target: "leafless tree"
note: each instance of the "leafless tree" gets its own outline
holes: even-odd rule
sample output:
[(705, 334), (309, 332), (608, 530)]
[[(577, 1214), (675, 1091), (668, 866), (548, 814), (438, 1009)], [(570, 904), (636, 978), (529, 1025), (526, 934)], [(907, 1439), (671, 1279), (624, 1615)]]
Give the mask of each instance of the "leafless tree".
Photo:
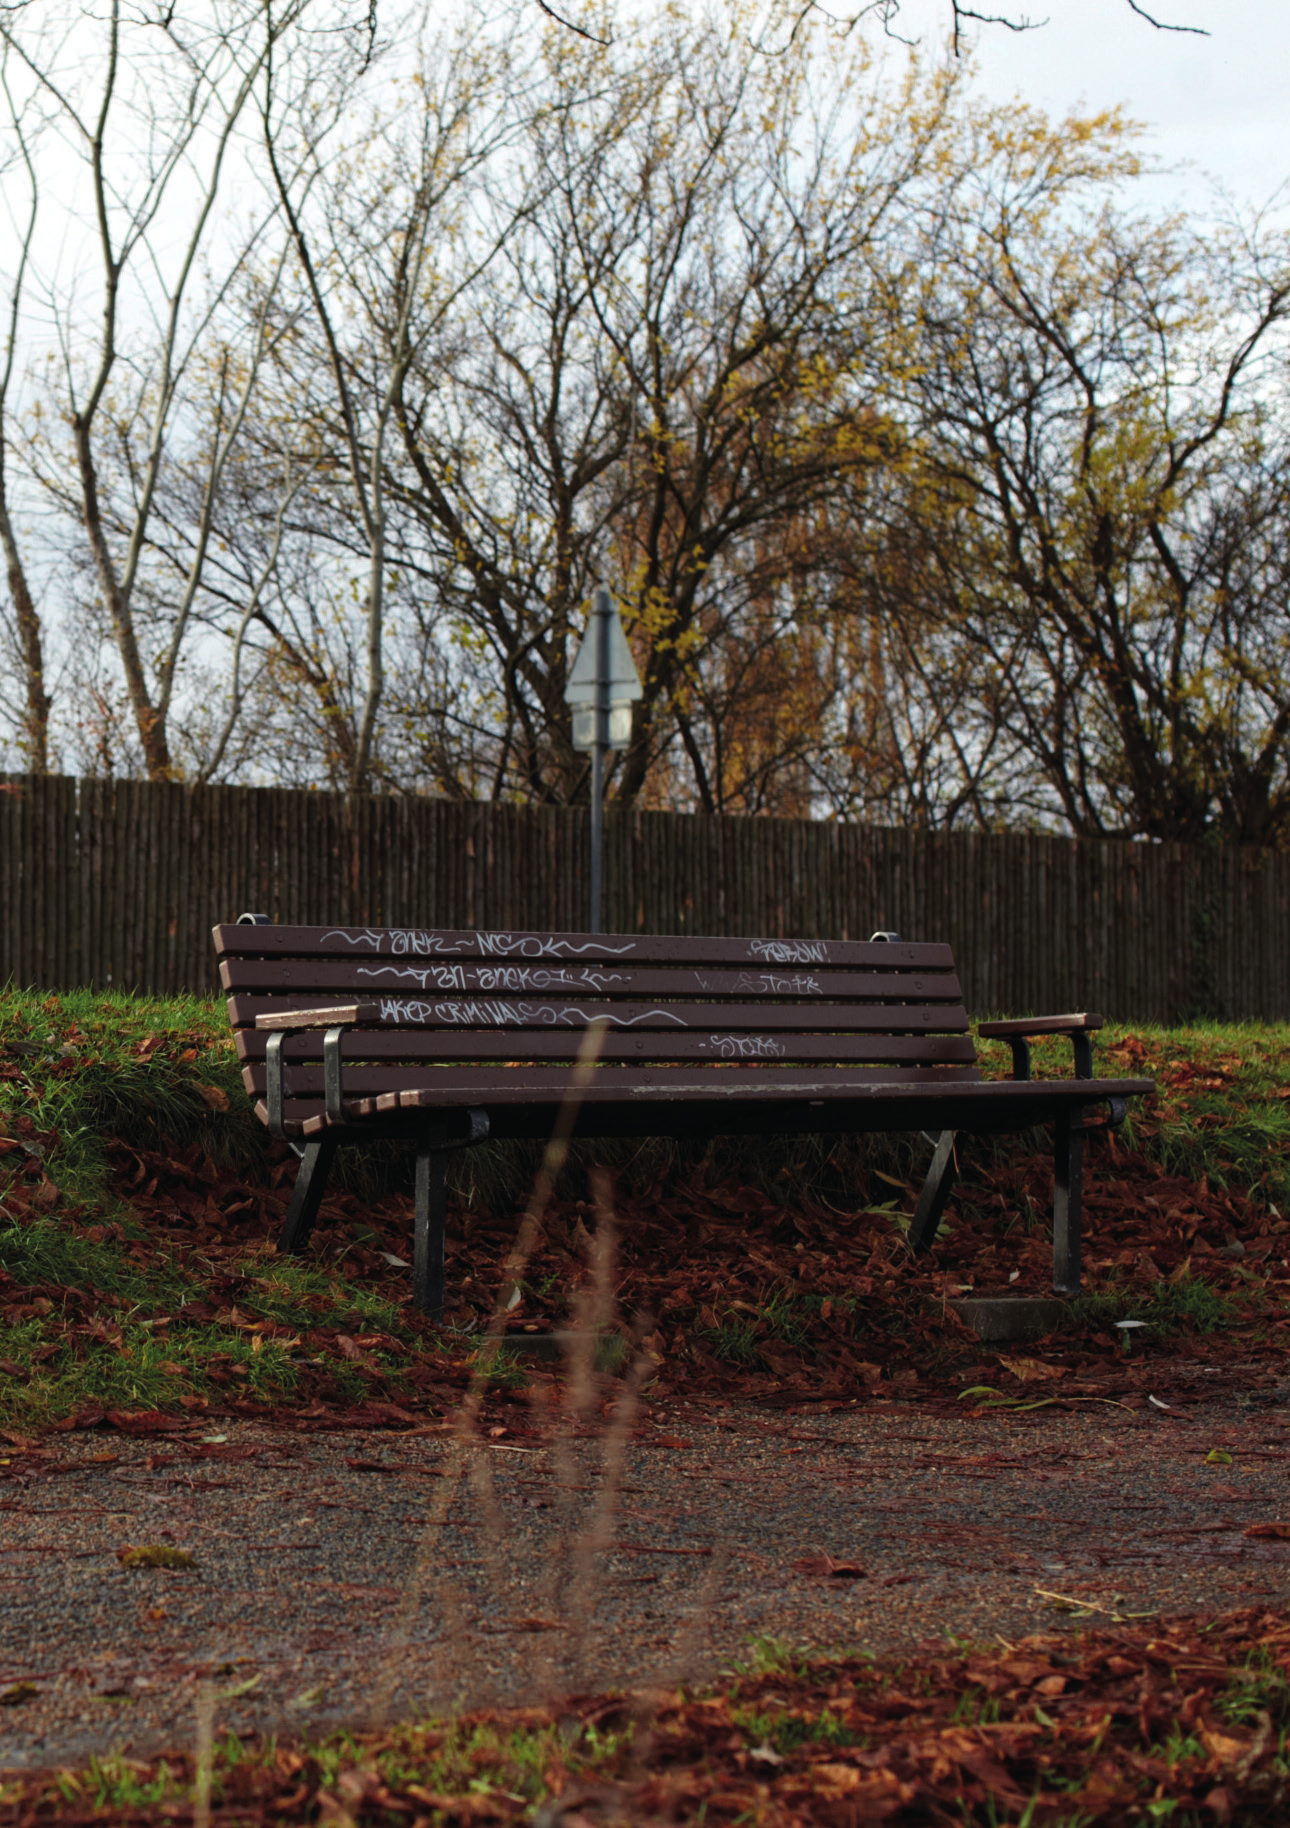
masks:
[[(207, 497), (193, 533), (190, 566), (176, 603), (162, 603), (148, 583), (152, 521), (164, 468), (185, 409), (185, 390), (237, 275), (259, 251), (256, 233), (237, 248), (216, 245), (216, 206), (241, 120), (269, 52), (299, 22), (308, 0), (295, 0), (277, 16), (245, 0), (180, 19), (173, 9), (125, 13), (113, 0), (102, 23), (81, 16), (59, 36), (48, 17), (32, 23), (21, 13), (0, 18), (0, 40), (49, 107), (61, 136), (79, 155), (93, 217), (99, 323), (90, 331), (74, 286), (57, 301), (55, 319), (64, 376), (59, 410), (71, 433), (76, 505), (117, 652), (144, 765), (151, 778), (170, 778), (175, 766), (168, 719), (209, 538), (210, 508), (255, 381), (255, 361), (247, 351), (222, 403), (223, 421), (210, 446)], [(74, 501), (62, 450), (50, 434), (37, 452), (37, 471), (54, 499), (69, 509)], [(212, 275), (202, 264), (214, 256), (222, 270)]]
[[(30, 125), (26, 110), (16, 102), (9, 80), (9, 49), (0, 48), (0, 89), (4, 96), (15, 154), (11, 164), (21, 172), (27, 191), (27, 211), (16, 223), (17, 255), (11, 270), (3, 355), (0, 359), (0, 545), (3, 549), (24, 685), (24, 706), (20, 721), (19, 749), (28, 770), (43, 775), (49, 766), (48, 733), (51, 697), (46, 685), (43, 635), (11, 506), (10, 433), (10, 404), (18, 342), (18, 328), (39, 214), (40, 190), (30, 142)], [(0, 182), (11, 175), (0, 170)], [(12, 194), (6, 182), (6, 196)]]
[(310, 691), (322, 709), (330, 750), (349, 790), (368, 790), (379, 776), (378, 739), (386, 682), (387, 609), (391, 561), (389, 436), (410, 371), (459, 297), (495, 251), (486, 238), (471, 243), (454, 229), (449, 205), (484, 161), (496, 157), (515, 127), (504, 106), (510, 60), (501, 46), (487, 59), (459, 33), (455, 42), (433, 41), (398, 104), (376, 109), (356, 141), (341, 137), (352, 99), (345, 72), (268, 63), (259, 104), (264, 156), (290, 237), (301, 303), (293, 345), (280, 366), (280, 391), (331, 486), (307, 491), (299, 503), (326, 502), (324, 540), (338, 557), (363, 561), (361, 650), (327, 656), (320, 623), (289, 628), (262, 603), (255, 612), (291, 676)]
[[(752, 675), (816, 641), (796, 625), (811, 615), (803, 530), (812, 510), (845, 476), (882, 460), (883, 419), (857, 397), (855, 355), (866, 339), (864, 252), (894, 233), (948, 117), (953, 84), (935, 85), (909, 125), (903, 96), (872, 102), (861, 123), (813, 115), (804, 47), (789, 71), (711, 30), (676, 28), (612, 73), (580, 47), (552, 49), (546, 103), (527, 124), (523, 163), (549, 180), (524, 220), (513, 224), (454, 326), (409, 367), (395, 405), (404, 458), (396, 482), (404, 519), (404, 565), (435, 614), (468, 633), (473, 664), (455, 703), (463, 737), (490, 725), (495, 733), (486, 791), (562, 800), (586, 791), (586, 764), (570, 750), (563, 692), (593, 581), (601, 573), (615, 580), (646, 688), (614, 791), (631, 802), (668, 776), (665, 756), (683, 756), (685, 803), (762, 809), (801, 789), (804, 719), (734, 741), (737, 705), (750, 732)], [(431, 743), (441, 790), (463, 790), (440, 724)], [(505, 174), (484, 193), (494, 212), (506, 208)], [(783, 690), (764, 690), (762, 710), (785, 698)]]
[(1085, 833), (1269, 843), (1290, 842), (1290, 646), (1284, 610), (1290, 586), (1285, 377), (1290, 317), (1290, 243), (1268, 225), (1198, 237), (1181, 224), (1149, 224), (1110, 207), (1090, 147), (1060, 146), (1019, 122), (1012, 158), (984, 160), (958, 196), (944, 196), (902, 304), (917, 324), (922, 357), (905, 393), (919, 426), (920, 460), (904, 496), (905, 520), (934, 556), (918, 609), (939, 627), (943, 644), (971, 655), (983, 713), (1001, 723), (1012, 752), (1010, 811)]

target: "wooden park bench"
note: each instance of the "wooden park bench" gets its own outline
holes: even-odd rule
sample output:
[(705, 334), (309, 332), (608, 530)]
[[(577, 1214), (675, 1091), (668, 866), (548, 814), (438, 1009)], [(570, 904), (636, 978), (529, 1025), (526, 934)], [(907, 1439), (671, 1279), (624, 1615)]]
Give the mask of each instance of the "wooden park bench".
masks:
[[(980, 1024), (979, 1033), (1011, 1041), (1013, 1079), (983, 1080), (949, 946), (882, 936), (865, 942), (277, 926), (248, 915), (213, 932), (244, 1079), (263, 1122), (302, 1157), (280, 1247), (298, 1253), (309, 1236), (338, 1146), (395, 1136), (416, 1147), (414, 1299), (435, 1318), (442, 1314), (444, 1266), (444, 1154), (488, 1138), (544, 1138), (575, 1099), (574, 1134), (587, 1137), (930, 1130), (938, 1141), (909, 1235), (914, 1251), (930, 1246), (955, 1180), (954, 1132), (1016, 1132), (1054, 1122), (1054, 1289), (1073, 1294), (1080, 1288), (1081, 1134), (1089, 1107), (1109, 1106), (1112, 1123), (1123, 1120), (1127, 1098), (1154, 1090), (1150, 1079), (1094, 1079), (1090, 1035), (1103, 1018), (1086, 1014)], [(1029, 1037), (1070, 1035), (1075, 1077), (1031, 1079)]]

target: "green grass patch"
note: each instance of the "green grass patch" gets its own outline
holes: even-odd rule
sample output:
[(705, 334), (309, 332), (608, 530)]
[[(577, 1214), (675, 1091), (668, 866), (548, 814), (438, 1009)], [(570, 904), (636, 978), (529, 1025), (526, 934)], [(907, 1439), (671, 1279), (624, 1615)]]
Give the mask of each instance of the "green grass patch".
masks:
[[(223, 1004), (215, 999), (8, 991), (0, 1000), (0, 1341), (0, 1426), (30, 1430), (87, 1409), (173, 1409), (242, 1398), (269, 1404), (311, 1399), (325, 1383), (328, 1399), (399, 1398), (414, 1360), (443, 1350), (407, 1308), (407, 1275), (381, 1283), (380, 1238), (407, 1253), (399, 1215), (373, 1216), (376, 1199), (410, 1188), (410, 1162), (393, 1145), (341, 1151), (337, 1188), (354, 1196), (304, 1259), (278, 1258), (270, 1244), (285, 1171), (244, 1090)], [(931, 1305), (916, 1278), (949, 1268), (1001, 1282), (1046, 1251), (1047, 1199), (1041, 1186), (1045, 1138), (967, 1139), (954, 1221), (931, 1257), (910, 1266), (898, 1245), (929, 1149), (915, 1136), (726, 1138), (705, 1146), (658, 1139), (586, 1143), (571, 1151), (548, 1216), (556, 1247), (523, 1284), (524, 1323), (565, 1325), (585, 1228), (594, 1226), (586, 1170), (594, 1162), (611, 1168), (623, 1217), (624, 1302), (666, 1316), (667, 1351), (679, 1333), (736, 1375), (784, 1377), (872, 1340), (868, 1361), (929, 1331)], [(1090, 1231), (1087, 1297), (1072, 1308), (1073, 1325), (1098, 1332), (1127, 1317), (1147, 1321), (1141, 1340), (1221, 1335), (1282, 1299), (1267, 1292), (1290, 1202), (1290, 1026), (1109, 1027), (1096, 1038), (1098, 1072), (1158, 1078), (1160, 1099), (1135, 1109), (1122, 1144), (1197, 1187), (1248, 1191), (1258, 1206), (1239, 1208), (1244, 1240), (1228, 1235), (1227, 1206), (1211, 1197), (1202, 1215), (1177, 1222), (1159, 1269), (1136, 1262), (1167, 1219), (1135, 1210), (1138, 1187), (1152, 1207), (1154, 1166), (1121, 1195), (1124, 1234)], [(538, 1146), (505, 1143), (451, 1157), (460, 1256), (449, 1277), (475, 1272), (460, 1324), (486, 1313), (492, 1274), (531, 1186)], [(165, 1200), (203, 1202), (215, 1175), (245, 1183), (201, 1233), (215, 1242), (186, 1249), (165, 1226)], [(1035, 1044), (1035, 1072), (1070, 1073), (1070, 1045), (1057, 1040)], [(487, 1370), (499, 1388), (525, 1381), (528, 1367), (504, 1354)], [(1116, 1173), (1106, 1142), (1091, 1150), (1090, 1187)], [(671, 1309), (672, 1289), (642, 1280), (662, 1263), (685, 1292)], [(983, 1044), (986, 1071), (1009, 1071), (1007, 1048)], [(150, 1208), (147, 1197), (160, 1163), (163, 1187)]]
[(262, 1169), (267, 1155), (262, 1132), (245, 1093), (223, 1007), (213, 999), (185, 996), (163, 999), (89, 990), (53, 994), (9, 989), (0, 998), (0, 1123), (8, 1135), (53, 1135), (48, 1167), (56, 1169), (60, 1189), (73, 1197), (103, 1200), (108, 1137), (153, 1147), (162, 1139), (181, 1150), (193, 1143), (216, 1164)]
[(196, 1559), (190, 1552), (168, 1545), (148, 1544), (123, 1548), (119, 1553), (119, 1559), (122, 1567), (128, 1570), (143, 1569), (189, 1570), (197, 1566)]
[(864, 1736), (854, 1732), (834, 1713), (826, 1707), (816, 1714), (800, 1710), (743, 1708), (731, 1708), (731, 1721), (755, 1748), (767, 1747), (783, 1757), (802, 1751), (854, 1746), (863, 1742)]
[[(1094, 1071), (1103, 1077), (1149, 1077), (1157, 1080), (1158, 1096), (1154, 1103), (1134, 1101), (1122, 1136), (1126, 1147), (1137, 1147), (1171, 1173), (1218, 1188), (1238, 1187), (1285, 1211), (1290, 1209), (1290, 1025), (1200, 1023), (1181, 1028), (1112, 1023), (1094, 1036)], [(1052, 1037), (1032, 1043), (1034, 1077), (1071, 1075), (1072, 1050), (1068, 1041)], [(979, 1042), (982, 1065), (992, 1077), (1010, 1073), (1010, 1051), (1003, 1041)]]
[[(117, 1239), (94, 1243), (47, 1219), (0, 1230), (0, 1262), (19, 1285), (56, 1292), (11, 1295), (0, 1315), (0, 1426), (23, 1430), (43, 1427), (86, 1411), (169, 1411), (237, 1398), (274, 1406), (325, 1380), (332, 1399), (355, 1404), (373, 1392), (370, 1373), (378, 1375), (382, 1391), (398, 1398), (402, 1374), (417, 1355), (438, 1350), (411, 1326), (399, 1304), (381, 1291), (312, 1263), (252, 1254), (218, 1265), (218, 1279), (234, 1285), (235, 1294), (211, 1301), (202, 1262), (179, 1263), (164, 1250), (133, 1256)], [(361, 1371), (352, 1358), (355, 1337), (364, 1339)]]
[(1235, 1324), (1241, 1315), (1238, 1303), (1199, 1277), (1190, 1276), (1179, 1282), (1157, 1282), (1149, 1290), (1113, 1290), (1080, 1297), (1069, 1304), (1068, 1325), (1073, 1328), (1113, 1328), (1117, 1322), (1133, 1319), (1147, 1323), (1142, 1330), (1143, 1339), (1175, 1337), (1184, 1334), (1213, 1335)]
[(1290, 1678), (1267, 1645), (1256, 1645), (1250, 1649), (1239, 1664), (1230, 1670), (1227, 1683), (1215, 1698), (1216, 1710), (1229, 1725), (1236, 1728), (1257, 1729), (1266, 1717), (1282, 1728), (1290, 1727)]

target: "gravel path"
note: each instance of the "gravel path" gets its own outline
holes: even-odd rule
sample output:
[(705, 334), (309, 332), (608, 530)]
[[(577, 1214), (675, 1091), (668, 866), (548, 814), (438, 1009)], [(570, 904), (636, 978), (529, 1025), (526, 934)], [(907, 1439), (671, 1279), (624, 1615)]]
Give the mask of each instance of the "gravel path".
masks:
[[(1245, 1535), (1251, 1525), (1290, 1518), (1290, 1413), (1229, 1400), (1190, 1407), (1186, 1418), (1113, 1406), (969, 1416), (875, 1402), (817, 1417), (708, 1405), (658, 1410), (622, 1449), (621, 1490), (611, 1508), (602, 1497), (612, 1438), (542, 1440), (509, 1430), (482, 1447), (466, 1480), (446, 1481), (447, 1433), (307, 1434), (229, 1422), (183, 1442), (64, 1435), (40, 1454), (13, 1454), (0, 1468), (0, 1691), (30, 1683), (36, 1696), (0, 1695), (0, 1768), (46, 1766), (117, 1748), (139, 1752), (192, 1742), (200, 1683), (214, 1682), (217, 1730), (317, 1731), (343, 1722), (364, 1723), (384, 1694), (392, 1714), (710, 1675), (761, 1635), (880, 1651), (950, 1634), (995, 1641), (1074, 1622), (1052, 1594), (1078, 1597), (1109, 1614), (1220, 1608), (1286, 1598), (1290, 1543)], [(117, 1552), (138, 1543), (178, 1546), (196, 1558), (191, 1571), (122, 1568)], [(419, 1564), (424, 1577), (418, 1605), (406, 1599)], [(610, 1547), (592, 1554), (587, 1537), (599, 1527)]]

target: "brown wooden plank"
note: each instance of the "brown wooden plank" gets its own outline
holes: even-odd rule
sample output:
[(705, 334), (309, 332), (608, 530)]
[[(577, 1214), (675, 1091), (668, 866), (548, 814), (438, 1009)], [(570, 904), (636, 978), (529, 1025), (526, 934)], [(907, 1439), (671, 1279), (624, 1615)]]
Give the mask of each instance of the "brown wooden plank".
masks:
[[(668, 1134), (758, 1128), (768, 1119), (775, 1130), (808, 1131), (914, 1129), (926, 1124), (1000, 1131), (1025, 1129), (1066, 1105), (1105, 1102), (1108, 1098), (1138, 1096), (1153, 1088), (1146, 1080), (1087, 1081), (983, 1082), (964, 1073), (885, 1070), (866, 1075), (856, 1071), (796, 1073), (790, 1090), (788, 1074), (748, 1074), (741, 1085), (734, 1070), (711, 1071), (697, 1081), (692, 1069), (662, 1069), (648, 1085), (634, 1072), (623, 1088), (604, 1072), (578, 1093), (580, 1105), (597, 1119), (597, 1134), (617, 1134), (619, 1124), (630, 1124), (634, 1133)], [(418, 1111), (451, 1111), (482, 1105), (490, 1111), (498, 1134), (532, 1134), (535, 1114), (545, 1127), (573, 1087), (570, 1070), (536, 1073), (531, 1069), (497, 1084), (498, 1074), (454, 1072), (430, 1088), (379, 1099), (346, 1100), (346, 1117), (358, 1120), (381, 1116), (415, 1118)], [(288, 1098), (284, 1111), (290, 1133), (316, 1134), (326, 1125), (316, 1102)], [(642, 1108), (659, 1113), (641, 1121)], [(256, 1110), (262, 1121), (267, 1114), (261, 1101)]]
[[(973, 1067), (975, 1052), (967, 1037), (876, 1037), (664, 1035), (653, 1037), (608, 1037), (599, 1059), (604, 1063), (636, 1066), (644, 1062), (694, 1061), (703, 1064), (766, 1063), (768, 1071), (788, 1062), (809, 1062)], [(382, 1077), (387, 1086), (414, 1084), (441, 1064), (459, 1062), (573, 1061), (578, 1056), (572, 1038), (541, 1032), (517, 1045), (515, 1037), (477, 1033), (442, 1037), (382, 1035), (359, 1031), (347, 1038), (344, 1048), (346, 1083), (352, 1070)], [(317, 1031), (306, 1031), (287, 1044), (283, 1055), (295, 1071), (309, 1069), (322, 1058), (322, 1040)], [(264, 1037), (243, 1030), (238, 1051), (248, 1071), (257, 1075), (256, 1086), (262, 1088)], [(317, 1068), (315, 1090), (322, 1095), (321, 1067)]]
[(267, 994), (344, 991), (350, 994), (326, 999), (337, 1002), (383, 997), (392, 1004), (420, 996), (542, 996), (607, 1000), (667, 997), (713, 1000), (732, 998), (821, 1004), (840, 999), (884, 1000), (899, 1003), (962, 1003), (958, 978), (952, 973), (734, 972), (712, 969), (502, 965), (382, 963), (298, 958), (278, 960), (227, 958), (220, 967), (225, 990)]
[[(685, 1102), (790, 1099), (798, 1101), (906, 1096), (910, 1087), (917, 1087), (920, 1100), (957, 1095), (1018, 1109), (1051, 1107), (1055, 1102), (1097, 1103), (1113, 1096), (1137, 1096), (1154, 1089), (1152, 1080), (981, 1082), (968, 1068), (829, 1068), (771, 1070), (721, 1066), (698, 1076), (693, 1069), (677, 1067), (622, 1070), (617, 1084), (612, 1068), (598, 1072), (580, 1094), (583, 1102)], [(525, 1068), (516, 1072), (484, 1067), (443, 1069), (442, 1079), (419, 1089), (390, 1094), (375, 1101), (381, 1110), (438, 1109), (449, 1105), (541, 1103), (560, 1100), (573, 1089), (572, 1069)]]
[(305, 952), (434, 962), (476, 958), (498, 962), (627, 963), (666, 963), (738, 965), (753, 969), (848, 967), (854, 969), (953, 970), (953, 957), (949, 945), (765, 939), (753, 937), (717, 938), (651, 934), (591, 936), (581, 933), (366, 928), (353, 926), (240, 928), (235, 925), (217, 925), (212, 932), (218, 955), (277, 957)]
[[(592, 1020), (603, 1019), (614, 1029), (712, 1030), (755, 1030), (828, 1032), (965, 1033), (969, 1025), (963, 1006), (842, 1002), (810, 1005), (769, 1002), (758, 1005), (680, 1001), (634, 1004), (572, 999), (548, 1002), (522, 999), (449, 997), (423, 1000), (390, 998), (382, 1005), (393, 1013), (387, 1019), (395, 1027), (452, 1030), (502, 1029), (513, 1032), (547, 1028), (581, 1033)], [(249, 1013), (248, 1022), (271, 1010), (258, 1006)], [(238, 1014), (245, 1013), (245, 999), (238, 999)]]
[[(493, 1074), (489, 1082), (500, 1086), (515, 1081), (527, 1083), (532, 1073), (562, 1073), (567, 1083), (572, 1063), (554, 1064), (543, 1060), (507, 1063), (505, 1067), (468, 1056), (465, 1060), (409, 1067), (377, 1066), (361, 1062), (345, 1064), (344, 1087), (346, 1098), (400, 1096), (405, 1092), (433, 1091), (442, 1078), (455, 1084), (462, 1073)], [(830, 1057), (804, 1062), (794, 1056), (765, 1070), (777, 1084), (787, 1071), (808, 1069), (814, 1073), (843, 1070), (849, 1073), (923, 1082), (922, 1075), (950, 1072), (959, 1081), (974, 1082), (980, 1075), (974, 1067), (951, 1061), (853, 1060)], [(705, 1070), (705, 1063), (694, 1058), (603, 1063), (598, 1069), (627, 1101), (636, 1083), (649, 1084), (648, 1074), (659, 1072), (684, 1073), (689, 1077)], [(318, 1064), (289, 1062), (286, 1077), (291, 1098), (322, 1103), (324, 1088), (323, 1068)], [(265, 1096), (266, 1074), (263, 1064), (247, 1063), (242, 1070), (246, 1090), (255, 1097)], [(709, 1096), (723, 1097), (724, 1082), (714, 1081)], [(691, 1090), (697, 1103), (705, 1095)], [(720, 1068), (723, 1074), (733, 1069), (723, 1063)], [(791, 1086), (783, 1095), (797, 1095)]]
[(999, 1038), (1066, 1034), (1078, 1031), (1092, 1031), (1101, 1029), (1104, 1025), (1103, 1015), (1091, 1013), (1076, 1013), (1056, 1016), (1023, 1018), (984, 1022), (978, 1024), (978, 1035), (989, 1038)]

